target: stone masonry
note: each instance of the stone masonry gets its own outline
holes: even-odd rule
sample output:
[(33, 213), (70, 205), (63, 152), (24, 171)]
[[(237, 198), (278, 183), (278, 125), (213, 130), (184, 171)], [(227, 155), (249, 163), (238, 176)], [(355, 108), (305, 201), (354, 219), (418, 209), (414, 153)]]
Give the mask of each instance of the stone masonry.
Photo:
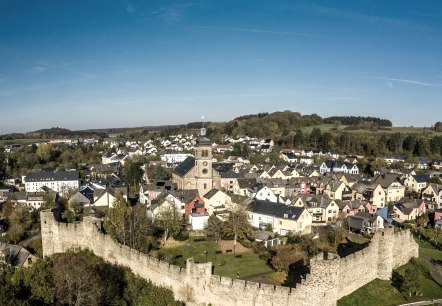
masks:
[(338, 299), (349, 294), (360, 287), (377, 278), (388, 280), (391, 276), (392, 270), (404, 264), (414, 257), (418, 257), (418, 246), (409, 231), (396, 232), (392, 229), (385, 229), (380, 232), (376, 233), (368, 247), (358, 252), (344, 258), (331, 254), (327, 256), (321, 254), (311, 260), (311, 271), (303, 282), (292, 288), (262, 284), (212, 275), (212, 263), (195, 264), (191, 258), (186, 261), (186, 269), (175, 266), (119, 244), (101, 232), (101, 220), (93, 217), (85, 217), (81, 223), (72, 224), (60, 223), (55, 220), (52, 211), (41, 211), (41, 217), (43, 252), (44, 256), (49, 256), (55, 253), (60, 253), (76, 247), (88, 249), (109, 262), (129, 267), (133, 272), (157, 285), (167, 287), (172, 289), (176, 299), (183, 301), (188, 305), (224, 305), (259, 306), (322, 305), (326, 306), (336, 305)]

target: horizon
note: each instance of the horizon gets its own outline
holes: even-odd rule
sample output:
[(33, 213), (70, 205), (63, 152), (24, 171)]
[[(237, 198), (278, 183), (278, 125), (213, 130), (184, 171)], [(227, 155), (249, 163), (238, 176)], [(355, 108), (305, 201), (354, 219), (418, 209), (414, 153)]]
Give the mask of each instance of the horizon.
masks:
[(185, 124), (198, 121), (203, 114), (210, 122), (225, 122), (242, 115), (289, 110), (306, 115), (316, 113), (322, 117), (339, 116), (369, 116), (388, 119), (396, 126), (430, 127), (440, 120), (440, 97), (442, 93), (442, 4), (435, 0), (423, 3), (407, 0), (398, 4), (375, 0), (365, 2), (345, 1), (252, 1), (196, 2), (164, 1), (160, 3), (139, 1), (95, 1), (87, 3), (44, 0), (39, 2), (3, 1), (0, 5), (0, 100), (1, 113), (0, 135), (33, 131), (57, 126), (73, 130), (105, 129), (105, 125), (118, 128)]

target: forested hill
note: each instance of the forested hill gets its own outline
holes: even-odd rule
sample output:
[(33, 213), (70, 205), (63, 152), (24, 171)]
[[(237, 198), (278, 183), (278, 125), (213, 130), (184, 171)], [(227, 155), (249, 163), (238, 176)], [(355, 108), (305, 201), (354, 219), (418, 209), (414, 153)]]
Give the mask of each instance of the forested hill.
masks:
[[(215, 123), (211, 122), (206, 122), (204, 126), (208, 127), (209, 133), (221, 134), (236, 135), (242, 134), (257, 137), (280, 137), (289, 133), (305, 127), (316, 126), (323, 124), (346, 125), (350, 129), (375, 129), (393, 126), (390, 120), (373, 117), (351, 116), (336, 116), (324, 118), (316, 114), (306, 115), (286, 110), (278, 112), (253, 114), (240, 116), (228, 122)], [(120, 128), (73, 131), (58, 127), (25, 133), (15, 133), (0, 136), (0, 140), (27, 139), (40, 139), (98, 137), (106, 137), (110, 133), (139, 133), (153, 131), (166, 132), (166, 134), (186, 130), (197, 129), (202, 126), (203, 122), (193, 122), (183, 125), (174, 125), (153, 127), (149, 126), (133, 128)]]
[[(393, 126), (390, 120), (372, 117), (350, 116), (336, 116), (323, 118), (316, 114), (306, 115), (302, 115), (298, 112), (284, 111), (282, 112), (266, 113), (262, 113), (240, 116), (229, 122), (223, 124), (224, 133), (230, 135), (237, 135), (241, 134), (256, 137), (280, 137), (289, 133), (308, 126), (317, 126), (323, 124), (347, 125), (354, 129), (375, 129)], [(214, 127), (219, 128), (219, 126)]]
[(102, 137), (106, 137), (107, 134), (94, 131), (73, 131), (64, 128), (54, 127), (55, 128), (43, 129), (31, 132), (23, 133), (16, 133), (1, 135), (0, 140), (28, 139), (46, 139), (67, 138), (71, 138)]

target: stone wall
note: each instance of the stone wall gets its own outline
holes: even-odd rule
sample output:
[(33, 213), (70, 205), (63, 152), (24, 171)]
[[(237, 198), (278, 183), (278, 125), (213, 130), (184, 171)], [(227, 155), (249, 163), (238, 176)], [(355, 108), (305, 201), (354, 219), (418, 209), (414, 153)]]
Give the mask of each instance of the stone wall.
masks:
[(395, 233), (392, 228), (376, 234), (369, 246), (365, 249), (342, 259), (332, 254), (325, 256), (321, 254), (311, 260), (311, 272), (302, 283), (293, 288), (255, 283), (212, 275), (212, 263), (196, 264), (191, 259), (187, 260), (185, 269), (154, 258), (117, 243), (108, 236), (101, 233), (101, 220), (91, 217), (85, 217), (82, 223), (74, 224), (68, 224), (56, 222), (51, 211), (42, 211), (41, 216), (43, 255), (48, 256), (76, 247), (87, 248), (107, 261), (129, 267), (133, 272), (157, 285), (168, 287), (172, 289), (176, 299), (183, 301), (188, 305), (239, 305), (243, 306), (276, 305), (286, 306), (295, 305), (336, 305), (337, 300), (376, 278), (387, 279), (391, 276), (392, 269), (405, 263), (410, 259), (418, 255), (418, 247), (410, 233), (406, 232)]

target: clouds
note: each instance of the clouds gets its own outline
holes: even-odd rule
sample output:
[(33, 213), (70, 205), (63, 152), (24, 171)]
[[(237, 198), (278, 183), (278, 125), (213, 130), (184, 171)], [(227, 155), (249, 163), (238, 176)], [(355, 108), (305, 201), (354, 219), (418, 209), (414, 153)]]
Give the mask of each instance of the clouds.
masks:
[(393, 83), (396, 82), (407, 84), (416, 85), (416, 86), (435, 87), (442, 87), (442, 83), (433, 83), (425, 82), (417, 80), (398, 78), (394, 78), (375, 76), (368, 76), (365, 78), (380, 80), (386, 81), (387, 86), (391, 88), (394, 88)]
[(163, 20), (168, 23), (174, 23), (182, 20), (185, 15), (186, 11), (190, 8), (197, 6), (199, 5), (195, 3), (186, 3), (184, 4), (176, 4), (163, 7), (158, 9), (151, 12), (151, 16), (162, 19)]
[(260, 34), (270, 34), (291, 35), (297, 36), (316, 37), (324, 37), (322, 36), (310, 33), (297, 32), (283, 31), (263, 30), (259, 29), (241, 28), (231, 27), (206, 26), (197, 26), (197, 28), (201, 29), (216, 30), (231, 31), (242, 32)]

